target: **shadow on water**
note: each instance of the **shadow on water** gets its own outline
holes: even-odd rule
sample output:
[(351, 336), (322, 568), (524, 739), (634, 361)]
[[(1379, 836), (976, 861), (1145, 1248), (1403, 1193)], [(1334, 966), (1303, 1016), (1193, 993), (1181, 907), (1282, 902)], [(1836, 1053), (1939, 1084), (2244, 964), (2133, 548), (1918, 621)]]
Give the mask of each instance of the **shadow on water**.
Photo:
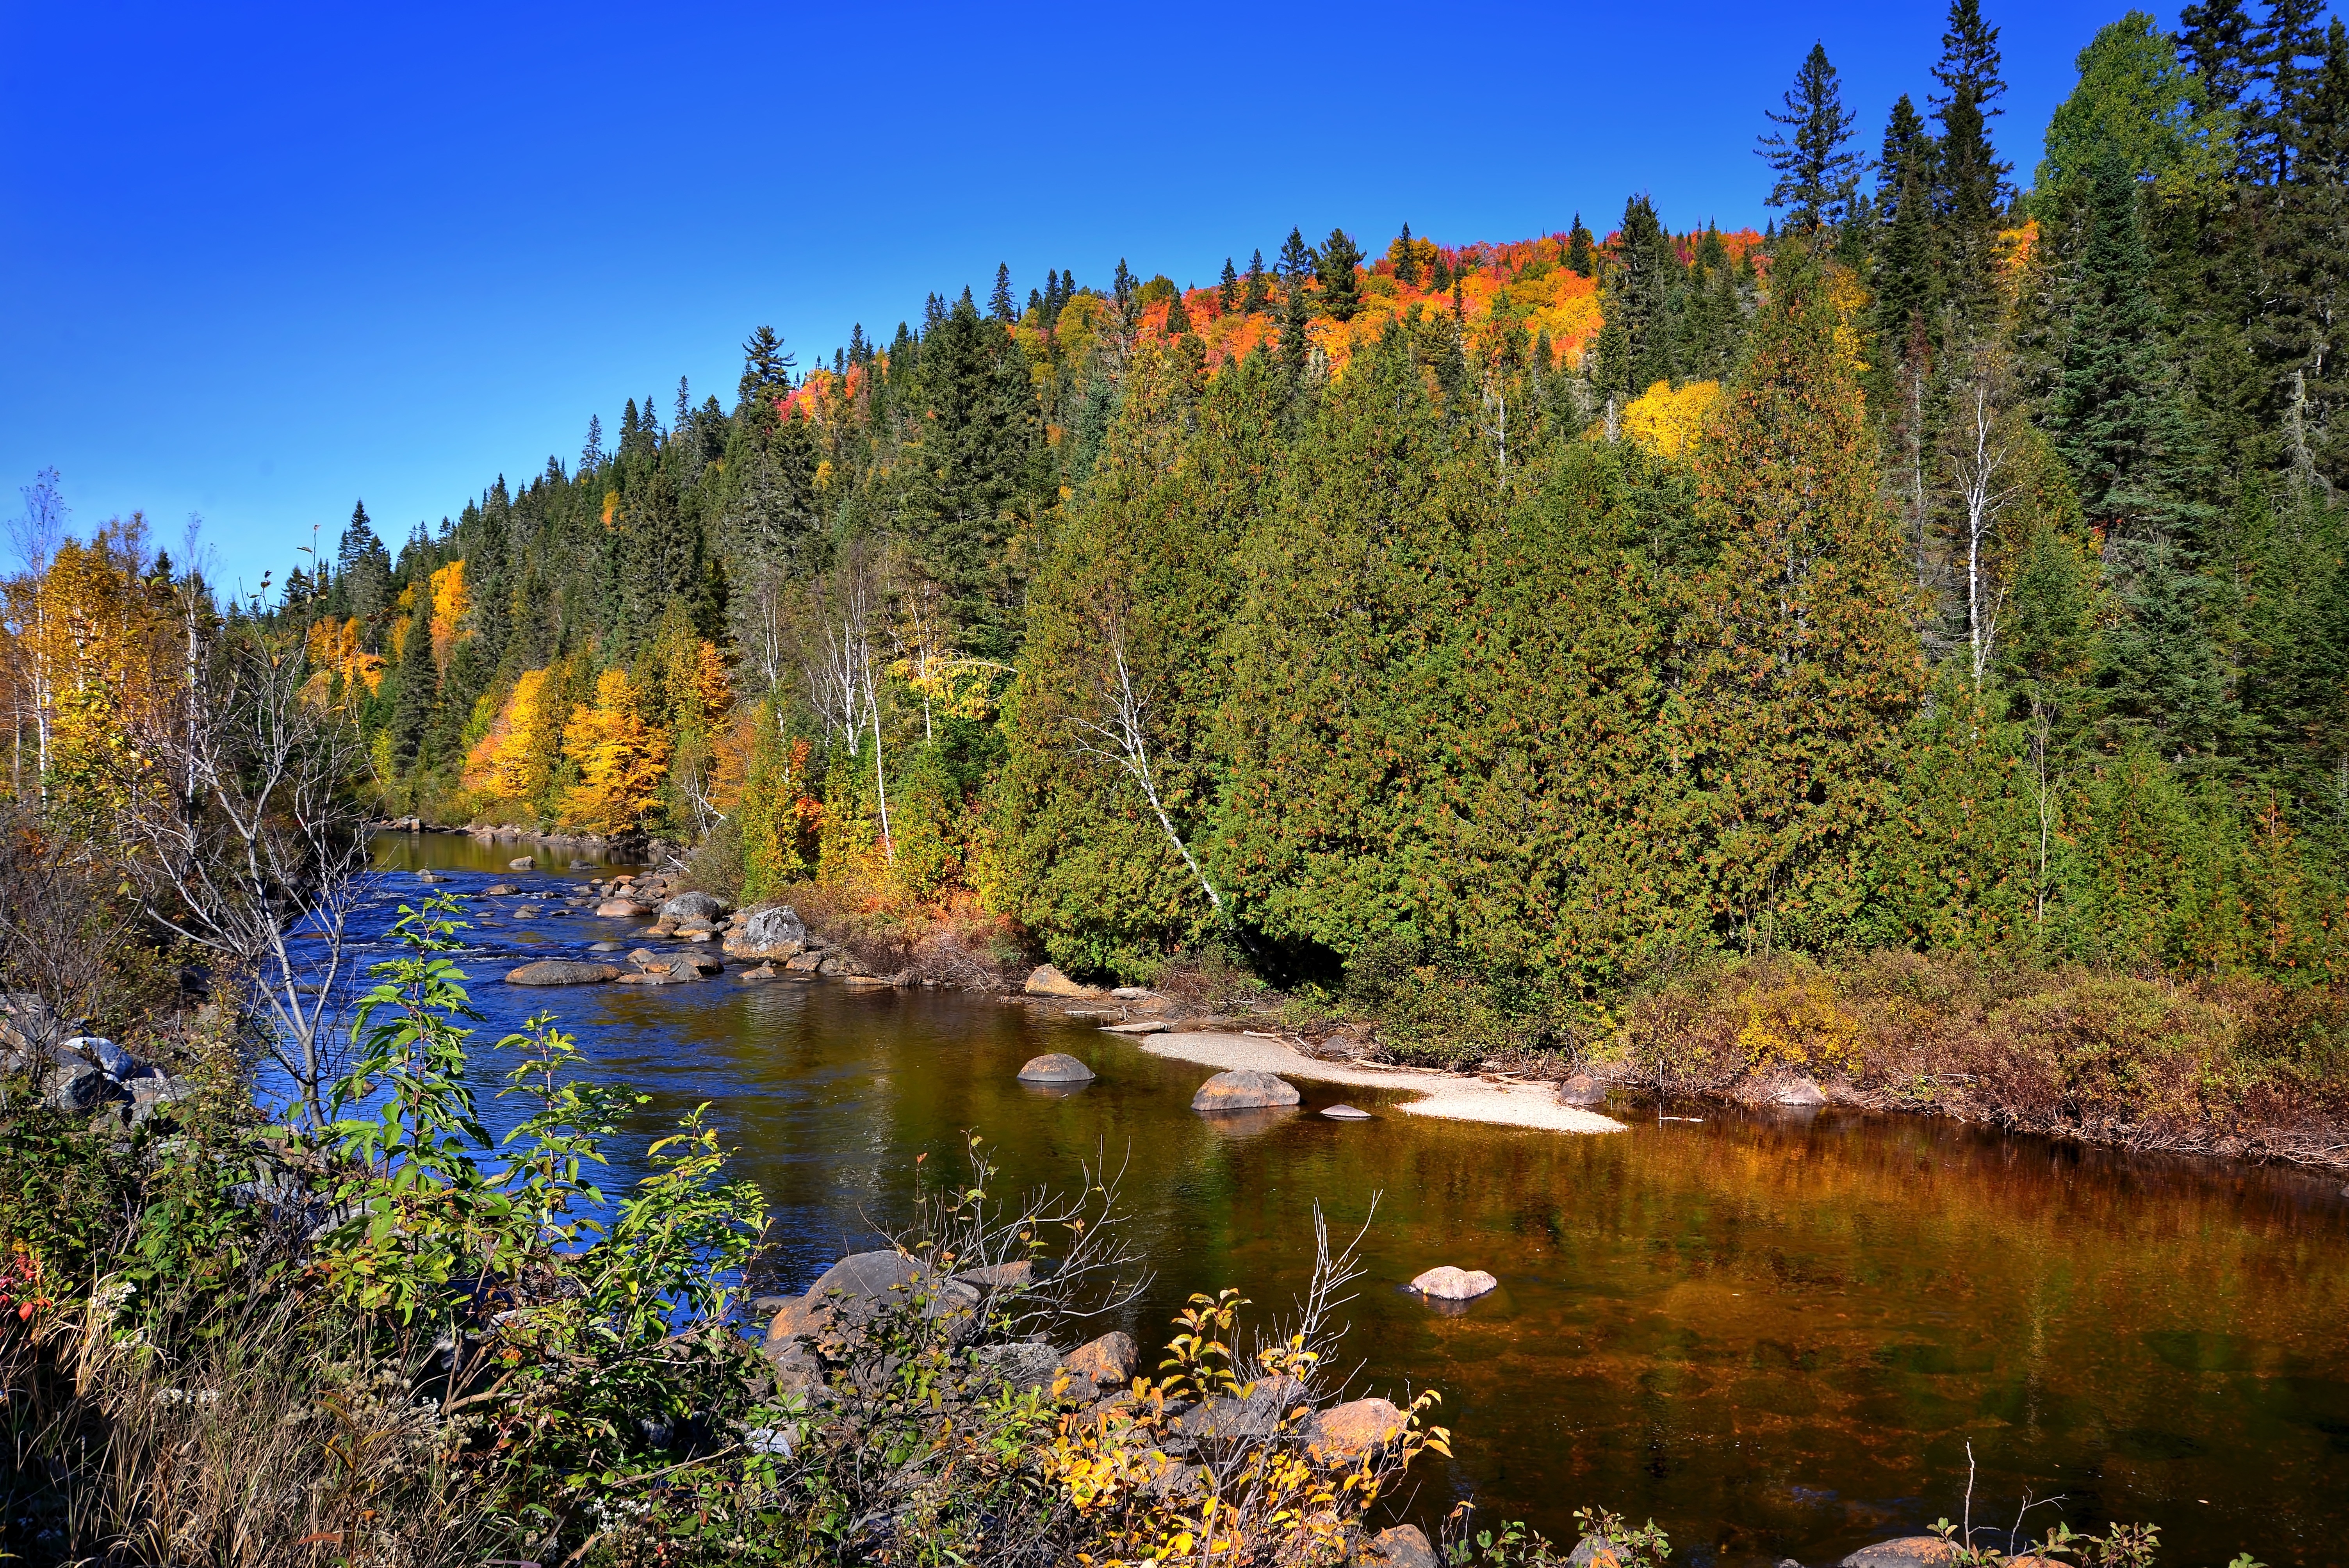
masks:
[[(1310, 1264), (1312, 1203), (1350, 1230), (1381, 1195), (1347, 1347), (1380, 1392), (1438, 1387), (1459, 1459), (1422, 1474), (1416, 1510), (1432, 1517), (1461, 1496), (1570, 1539), (1574, 1508), (1591, 1501), (1660, 1522), (1696, 1562), (1821, 1561), (1961, 1509), (1969, 1438), (1982, 1466), (1974, 1516), (2009, 1518), (2023, 1489), (2061, 1494), (2075, 1528), (2116, 1519), (2159, 1522), (2168, 1562), (2219, 1563), (2245, 1547), (2271, 1564), (2338, 1563), (2349, 1511), (2349, 1210), (2335, 1178), (2115, 1154), (1926, 1121), (1707, 1113), (1692, 1124), (1630, 1113), (1628, 1133), (1595, 1139), (1426, 1121), (1350, 1088), (1373, 1120), (1344, 1124), (1310, 1114), (1341, 1097), (1312, 1084), (1295, 1111), (1214, 1121), (1187, 1109), (1205, 1069), (1149, 1057), (1123, 1038), (983, 997), (788, 984), (523, 991), (496, 980), (512, 963), (640, 936), (641, 923), (574, 916), (515, 923), (510, 900), (474, 900), (495, 921), (469, 961), (490, 1040), (535, 1009), (554, 1007), (600, 1071), (653, 1096), (641, 1134), (707, 1099), (779, 1220), (786, 1284), (802, 1288), (842, 1250), (905, 1218), (915, 1157), (955, 1161), (965, 1129), (984, 1134), (1012, 1185), (1074, 1185), (1086, 1161), (1122, 1166), (1133, 1240), (1157, 1279), (1124, 1327), (1154, 1345), (1188, 1293), (1237, 1285), (1263, 1309), (1287, 1310)], [(390, 865), (450, 870), (449, 890), (476, 895), (495, 879), (548, 891), (590, 874), (507, 872), (520, 847), (431, 835), (387, 844)], [(1492, 1271), (1502, 1288), (1454, 1313), (1432, 1312), (1400, 1283), (1440, 1262)], [(1048, 1049), (1076, 1055), (1101, 1076), (1073, 1091), (1018, 1083), (1019, 1063)], [(392, 874), (382, 904), (426, 891)]]

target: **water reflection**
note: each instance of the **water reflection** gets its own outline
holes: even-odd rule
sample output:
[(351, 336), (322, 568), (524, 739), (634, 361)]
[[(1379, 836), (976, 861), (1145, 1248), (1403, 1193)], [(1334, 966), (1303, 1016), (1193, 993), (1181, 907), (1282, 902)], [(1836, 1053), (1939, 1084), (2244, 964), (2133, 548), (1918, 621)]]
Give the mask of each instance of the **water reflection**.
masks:
[[(1440, 1387), (1459, 1459), (1423, 1476), (1416, 1509), (1433, 1515), (1462, 1495), (1569, 1536), (1573, 1508), (1592, 1501), (1661, 1522), (1698, 1563), (1826, 1558), (1960, 1508), (1968, 1439), (1982, 1464), (1975, 1514), (2010, 1513), (2023, 1489), (2063, 1494), (2075, 1527), (2115, 1517), (2161, 1522), (2168, 1562), (2220, 1562), (2246, 1546), (2270, 1564), (2336, 1563), (2349, 1512), (2349, 1212), (2333, 1180), (2088, 1150), (1940, 1125), (1823, 1113), (1634, 1122), (1629, 1134), (1596, 1139), (1425, 1121), (1350, 1088), (1373, 1120), (1340, 1123), (1316, 1114), (1340, 1093), (1307, 1085), (1302, 1106), (1211, 1119), (1186, 1108), (1206, 1070), (1150, 1057), (1123, 1039), (984, 998), (788, 984), (522, 992), (488, 980), (509, 961), (637, 937), (641, 923), (582, 918), (483, 932), (474, 995), (497, 1032), (542, 1005), (556, 1006), (597, 1068), (654, 1096), (638, 1133), (709, 1099), (781, 1222), (790, 1283), (802, 1286), (843, 1248), (905, 1218), (914, 1159), (956, 1160), (965, 1129), (985, 1134), (1010, 1184), (1073, 1183), (1089, 1161), (1123, 1168), (1133, 1240), (1157, 1278), (1124, 1327), (1154, 1344), (1188, 1292), (1236, 1285), (1265, 1308), (1286, 1309), (1303, 1284), (1317, 1200), (1338, 1229), (1359, 1224), (1381, 1194), (1349, 1346), (1381, 1392)], [(522, 848), (429, 835), (387, 844), (389, 861), (454, 868), (453, 891), (476, 893), (494, 877), (545, 888), (571, 875), (506, 872)], [(1494, 1272), (1502, 1288), (1447, 1312), (1399, 1287), (1440, 1263)], [(1049, 1049), (1075, 1055), (1101, 1076), (1075, 1089), (1019, 1083), (1019, 1064)]]

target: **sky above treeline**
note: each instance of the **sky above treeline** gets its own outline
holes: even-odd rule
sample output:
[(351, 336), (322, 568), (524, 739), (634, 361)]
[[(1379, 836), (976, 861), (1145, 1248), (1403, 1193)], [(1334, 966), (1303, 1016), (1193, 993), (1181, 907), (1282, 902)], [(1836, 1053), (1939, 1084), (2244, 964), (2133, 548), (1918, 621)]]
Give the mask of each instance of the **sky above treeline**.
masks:
[[(190, 513), (201, 514), (224, 584), (283, 575), (314, 535), (328, 552), (359, 497), (393, 549), (490, 482), (575, 461), (591, 412), (614, 430), (624, 398), (653, 397), (666, 423), (680, 376), (730, 406), (747, 331), (771, 323), (807, 364), (846, 341), (853, 322), (885, 339), (931, 292), (986, 291), (1003, 261), (1022, 300), (1050, 266), (1105, 286), (1118, 262), (1198, 284), (1299, 225), (1312, 241), (1342, 225), (1375, 255), (1400, 226), (1451, 242), (1564, 231), (1578, 211), (1603, 235), (1632, 191), (1648, 191), (1671, 227), (1762, 225), (1768, 177), (1749, 149), (1815, 38), (1826, 44), (1869, 151), (1898, 94), (1926, 95), (1944, 16), (1941, 4), (1287, 6), (1192, 12), (1142, 6), (516, 6), (44, 5), (0, 5), (0, 195), (10, 219), (0, 271), (0, 514), (39, 469), (57, 468), (78, 532), (140, 509), (175, 552)], [(2000, 149), (2027, 182), (2048, 115), (2073, 82), (2073, 57), (2121, 0), (1984, 0), (2006, 57)]]

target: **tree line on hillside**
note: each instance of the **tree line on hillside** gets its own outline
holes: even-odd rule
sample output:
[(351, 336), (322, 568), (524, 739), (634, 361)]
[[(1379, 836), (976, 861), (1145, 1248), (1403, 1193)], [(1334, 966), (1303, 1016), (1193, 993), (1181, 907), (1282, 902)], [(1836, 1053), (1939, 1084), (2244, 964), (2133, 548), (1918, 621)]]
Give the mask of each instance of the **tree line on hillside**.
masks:
[[(1671, 229), (1644, 195), (1616, 223), (1505, 243), (1444, 244), (1403, 229), (1374, 257), (1341, 231), (1227, 261), (1211, 285), (1052, 272), (1020, 302), (1008, 270), (803, 368), (769, 327), (751, 334), (733, 399), (629, 400), (612, 444), (593, 420), (583, 450), (388, 550), (359, 507), (333, 556), (295, 570), (258, 614), (306, 645), (313, 703), (353, 717), (380, 799), (430, 816), (689, 839), (752, 899), (818, 876), (905, 903), (1009, 913), (1069, 968), (1144, 979), (1175, 953), (1217, 947), (1275, 975), (1464, 972), (1559, 1016), (1589, 1011), (1641, 975), (1723, 950), (1954, 949), (2018, 961), (2329, 979), (2349, 887), (2349, 575), (2344, 575), (2343, 377), (2332, 341), (2349, 241), (2349, 38), (2309, 0), (2189, 5), (2175, 36), (2133, 11), (2091, 40), (2026, 191), (1999, 155), (2000, 36), (1972, 0), (1954, 0), (1939, 58), (1864, 156), (1826, 49), (1815, 46), (1758, 139), (1780, 222), (1763, 232)], [(47, 775), (51, 730), (107, 670), (72, 630), (92, 571), (119, 596), (171, 573), (118, 535), (8, 586), (16, 789)]]

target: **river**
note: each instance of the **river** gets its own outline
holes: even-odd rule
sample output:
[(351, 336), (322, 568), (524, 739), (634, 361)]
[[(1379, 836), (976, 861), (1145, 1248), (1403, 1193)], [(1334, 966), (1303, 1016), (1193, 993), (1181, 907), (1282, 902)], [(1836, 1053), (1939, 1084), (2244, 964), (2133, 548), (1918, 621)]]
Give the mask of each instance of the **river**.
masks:
[[(1187, 1109), (1207, 1069), (1150, 1057), (1116, 1036), (978, 995), (784, 983), (522, 990), (496, 981), (513, 964), (636, 934), (642, 923), (575, 917), (518, 924), (499, 899), (466, 962), (490, 1040), (537, 1008), (555, 1008), (598, 1072), (652, 1097), (634, 1145), (705, 1100), (777, 1215), (783, 1284), (801, 1289), (842, 1251), (905, 1219), (916, 1158), (957, 1160), (964, 1129), (987, 1137), (1009, 1183), (1072, 1185), (1100, 1150), (1122, 1165), (1133, 1236), (1156, 1277), (1124, 1325), (1147, 1349), (1190, 1292), (1235, 1286), (1264, 1308), (1287, 1309), (1310, 1266), (1312, 1204), (1347, 1231), (1379, 1200), (1346, 1346), (1371, 1392), (1440, 1389), (1456, 1458), (1423, 1461), (1411, 1512), (1429, 1522), (1461, 1498), (1571, 1541), (1575, 1508), (1595, 1502), (1665, 1527), (1680, 1563), (1818, 1563), (1961, 1510), (1971, 1442), (1975, 1521), (2010, 1522), (2023, 1496), (2055, 1497), (2075, 1529), (2118, 1520), (2158, 1522), (2167, 1563), (2219, 1564), (2246, 1548), (2267, 1564), (2342, 1564), (2349, 1529), (2349, 1201), (2337, 1176), (2119, 1154), (1924, 1120), (1682, 1108), (1703, 1120), (1657, 1122), (1652, 1108), (1617, 1107), (1629, 1133), (1590, 1138), (1400, 1117), (1371, 1095), (1306, 1083), (1299, 1111), (1232, 1130)], [(591, 873), (506, 872), (514, 849), (444, 834), (379, 840), (384, 892), (363, 925), (377, 931), (424, 866), (448, 870), (459, 893), (510, 879), (539, 888)], [(1400, 1283), (1440, 1263), (1492, 1271), (1502, 1288), (1455, 1314), (1433, 1312)], [(1077, 1094), (1039, 1093), (1014, 1081), (1019, 1063), (1048, 1049), (1079, 1055), (1100, 1077)], [(1357, 1124), (1311, 1114), (1342, 1097), (1377, 1114)]]

